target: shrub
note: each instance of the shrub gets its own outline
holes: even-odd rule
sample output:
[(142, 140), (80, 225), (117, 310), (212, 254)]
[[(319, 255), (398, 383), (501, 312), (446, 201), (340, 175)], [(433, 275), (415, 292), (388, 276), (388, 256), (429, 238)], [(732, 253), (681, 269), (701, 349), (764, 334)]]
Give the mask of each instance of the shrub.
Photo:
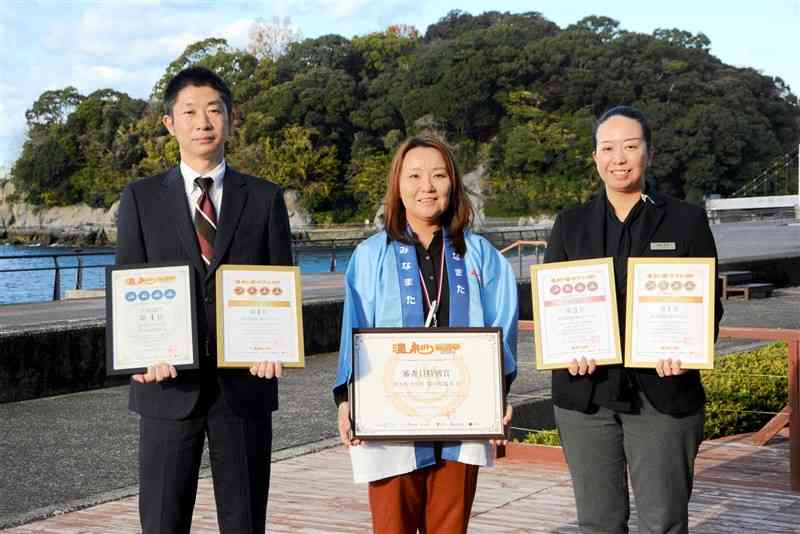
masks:
[[(705, 420), (705, 438), (709, 439), (738, 434), (757, 431), (776, 413), (782, 410), (788, 401), (787, 375), (788, 371), (787, 347), (785, 343), (777, 343), (756, 350), (737, 353), (718, 358), (714, 370), (702, 371), (701, 375), (707, 397)], [(523, 443), (547, 445), (560, 445), (558, 430), (542, 430), (529, 433), (524, 439)]]
[(533, 432), (529, 432), (523, 441), (523, 443), (530, 444), (554, 446), (560, 446), (560, 437), (558, 431), (554, 429), (552, 430), (538, 430)]
[(777, 343), (756, 350), (733, 354), (718, 359), (714, 370), (705, 371), (701, 373), (707, 396), (705, 423), (705, 438), (709, 439), (759, 430), (774, 415), (770, 413), (779, 412), (787, 404), (788, 398), (787, 377), (788, 369), (787, 346), (783, 343)]

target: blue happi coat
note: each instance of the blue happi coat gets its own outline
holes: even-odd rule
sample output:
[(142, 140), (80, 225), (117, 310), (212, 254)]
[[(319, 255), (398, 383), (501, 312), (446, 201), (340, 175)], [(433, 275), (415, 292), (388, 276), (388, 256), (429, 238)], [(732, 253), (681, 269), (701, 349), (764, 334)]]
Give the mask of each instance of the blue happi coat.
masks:
[[(361, 243), (355, 250), (346, 270), (346, 287), (339, 359), (335, 387), (345, 384), (351, 379), (352, 328), (380, 327), (424, 327), (416, 258), (413, 246), (388, 241), (386, 232), (380, 232)], [(465, 236), (467, 254), (463, 259), (453, 251), (449, 239), (445, 239), (447, 272), (450, 297), (450, 326), (501, 327), (503, 332), (504, 370), (509, 384), (516, 375), (516, 356), (518, 309), (516, 280), (510, 265), (494, 246), (483, 237), (467, 232)], [(367, 482), (410, 472), (435, 464), (434, 445), (429, 442), (406, 443), (372, 442), (350, 448), (354, 481)], [(494, 463), (489, 442), (444, 442), (442, 450), (443, 459), (484, 466)], [(412, 270), (407, 261), (407, 253), (413, 260)]]

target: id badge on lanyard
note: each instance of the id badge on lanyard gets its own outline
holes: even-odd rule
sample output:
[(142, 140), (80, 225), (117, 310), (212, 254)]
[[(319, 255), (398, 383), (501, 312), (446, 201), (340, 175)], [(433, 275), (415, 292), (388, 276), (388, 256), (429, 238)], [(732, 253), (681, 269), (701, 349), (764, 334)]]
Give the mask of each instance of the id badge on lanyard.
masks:
[(429, 308), (429, 311), (424, 324), (426, 328), (431, 326), (436, 327), (438, 326), (437, 312), (441, 299), (444, 275), (445, 257), (445, 247), (443, 242), (440, 263), (440, 270), (438, 280), (437, 298), (432, 301), (431, 300), (421, 271), (419, 271), (419, 275), (424, 297)]

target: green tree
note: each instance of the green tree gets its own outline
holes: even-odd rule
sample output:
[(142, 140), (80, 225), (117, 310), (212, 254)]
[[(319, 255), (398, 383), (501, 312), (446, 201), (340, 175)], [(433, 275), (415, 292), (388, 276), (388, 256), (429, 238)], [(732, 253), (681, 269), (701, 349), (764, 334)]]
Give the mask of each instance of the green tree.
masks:
[(502, 132), (490, 149), (489, 199), (486, 211), (497, 214), (502, 213), (518, 215), (544, 212), (551, 213), (586, 200), (596, 189), (597, 185), (593, 175), (593, 163), (591, 157), (591, 139), (592, 117), (586, 109), (567, 115), (559, 115), (542, 111), (537, 104), (537, 96), (526, 91), (510, 93), (506, 108), (509, 113)]
[(69, 115), (80, 103), (84, 98), (74, 87), (70, 86), (57, 90), (49, 90), (42, 93), (32, 106), (25, 114), (27, 123), (29, 128), (44, 127), (50, 126), (56, 124), (64, 124)]
[(27, 202), (48, 207), (73, 203), (79, 200), (71, 189), (67, 178), (74, 168), (76, 147), (71, 144), (72, 139), (64, 135), (66, 131), (63, 126), (56, 126), (39, 136), (35, 142), (29, 140), (25, 142), (20, 156), (16, 161), (11, 171), (11, 180)]
[(228, 44), (226, 40), (222, 38), (208, 38), (189, 45), (180, 56), (170, 63), (162, 77), (157, 81), (152, 90), (150, 97), (150, 101), (159, 102), (162, 100), (164, 91), (168, 82), (180, 71), (209, 57), (219, 52), (228, 50)]
[(359, 220), (366, 219), (371, 220), (383, 202), (386, 191), (386, 181), (391, 161), (391, 154), (373, 149), (369, 149), (355, 154), (349, 163), (347, 189), (352, 195), (358, 207), (355, 217)]
[(298, 75), (317, 68), (324, 68), (332, 70), (341, 70), (353, 76), (357, 75), (360, 67), (357, 54), (350, 41), (340, 35), (325, 35), (320, 37), (290, 44), (287, 53), (277, 60), (277, 75), (279, 82), (285, 82), (291, 80)]
[(585, 30), (600, 36), (603, 42), (609, 42), (616, 38), (620, 33), (619, 27), (620, 23), (616, 20), (608, 17), (592, 15), (585, 17), (572, 26), (567, 29), (572, 30)]
[[(233, 109), (234, 132), (226, 147), (226, 158), (234, 166), (252, 174), (271, 176), (297, 189), (305, 206), (313, 208), (318, 221), (369, 217), (382, 195), (383, 170), (389, 155), (405, 136), (432, 128), (454, 145), (463, 172), (482, 164), (487, 168), (489, 208), (499, 215), (551, 212), (580, 202), (598, 186), (590, 163), (592, 119), (613, 105), (632, 104), (643, 110), (652, 121), (656, 159), (648, 175), (660, 190), (698, 202), (706, 193), (730, 194), (796, 145), (800, 132), (800, 110), (797, 97), (782, 79), (765, 76), (754, 69), (728, 66), (711, 54), (707, 36), (678, 29), (659, 29), (649, 35), (625, 30), (616, 20), (594, 13), (563, 29), (536, 12), (514, 14), (492, 11), (476, 15), (454, 10), (426, 29), (424, 39), (411, 27), (398, 26), (350, 39), (335, 34), (291, 43), (283, 54), (251, 53), (231, 47), (224, 39), (210, 38), (192, 44), (170, 64), (154, 88), (150, 105), (109, 89), (84, 97), (71, 87), (42, 93), (27, 113), (28, 131), (21, 155), (12, 169), (12, 178), (29, 201), (50, 205), (84, 201), (107, 206), (122, 185), (135, 177), (159, 172), (178, 162), (178, 146), (161, 124), (160, 98), (167, 81), (180, 70), (196, 63), (212, 69), (226, 80), (240, 109)], [(300, 167), (291, 173), (287, 162)]]
[(418, 43), (418, 32), (412, 28), (403, 30), (396, 26), (391, 26), (384, 32), (377, 32), (368, 34), (364, 36), (354, 36), (351, 43), (354, 50), (360, 57), (358, 62), (361, 68), (359, 74), (360, 79), (370, 79), (388, 71), (404, 70), (408, 68), (407, 60), (409, 53)]
[(301, 126), (293, 125), (284, 129), (278, 139), (268, 137), (261, 140), (261, 155), (258, 170), (258, 175), (279, 184), (285, 188), (301, 192), (301, 205), (316, 218), (324, 217), (324, 213), (332, 208), (330, 201), (340, 170), (340, 166), (335, 147), (315, 144), (316, 131)]

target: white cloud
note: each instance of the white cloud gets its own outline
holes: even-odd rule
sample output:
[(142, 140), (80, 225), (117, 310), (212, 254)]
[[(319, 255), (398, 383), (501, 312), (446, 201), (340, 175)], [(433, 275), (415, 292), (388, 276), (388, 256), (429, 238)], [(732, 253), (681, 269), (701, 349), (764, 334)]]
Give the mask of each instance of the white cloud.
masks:
[(82, 65), (78, 67), (78, 71), (82, 73), (82, 77), (94, 79), (98, 82), (105, 84), (113, 84), (118, 83), (128, 78), (129, 74), (128, 72), (120, 68), (103, 65), (94, 65), (86, 66)]
[[(410, 4), (392, 0), (386, 1), (370, 0), (279, 0), (272, 5), (273, 15), (281, 17), (306, 16), (322, 17), (326, 20), (332, 19), (336, 20), (349, 19), (372, 19), (379, 18), (388, 11), (395, 12), (400, 5), (408, 13)], [(351, 32), (343, 31), (340, 27), (323, 33), (333, 33), (348, 34)]]
[(226, 39), (232, 47), (245, 49), (248, 43), (250, 29), (255, 21), (255, 18), (241, 18), (229, 24), (216, 33)]
[(225, 37), (231, 46), (243, 48), (247, 45), (249, 28), (257, 17), (241, 17), (227, 23), (224, 15), (214, 9), (200, 9), (195, 3), (189, 8), (176, 6), (174, 1), (156, 8), (140, 8), (129, 4), (117, 5), (103, 3), (89, 6), (80, 16), (77, 25), (67, 21), (49, 28), (42, 44), (53, 53), (85, 56), (93, 61), (118, 66), (140, 65), (144, 63), (159, 62), (166, 65), (180, 55), (189, 44), (213, 36)]
[(317, 1), (308, 2), (312, 12), (318, 10), (327, 13), (337, 19), (345, 18), (359, 15), (372, 5), (379, 3), (368, 0), (319, 0)]

